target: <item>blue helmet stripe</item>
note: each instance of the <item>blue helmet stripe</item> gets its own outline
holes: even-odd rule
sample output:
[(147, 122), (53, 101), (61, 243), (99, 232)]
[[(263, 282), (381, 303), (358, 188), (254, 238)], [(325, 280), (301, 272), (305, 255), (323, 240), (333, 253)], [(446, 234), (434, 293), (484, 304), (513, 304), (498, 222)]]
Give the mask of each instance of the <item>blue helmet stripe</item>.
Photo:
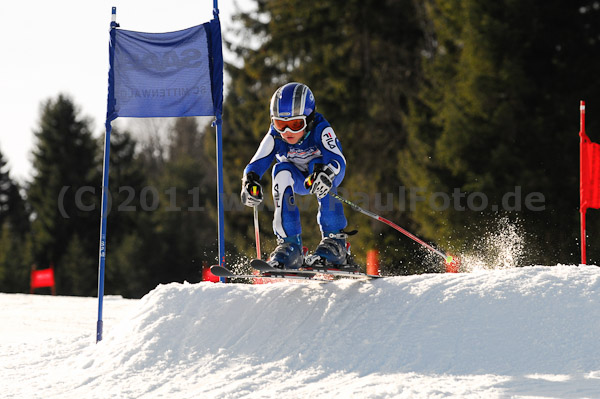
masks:
[(292, 105), (292, 116), (302, 115), (304, 110), (304, 101), (303, 101), (305, 94), (305, 85), (296, 84), (294, 88), (293, 98)]
[(281, 95), (282, 93), (280, 104), (280, 116), (285, 117), (289, 117), (295, 115), (294, 113), (295, 93), (297, 84), (286, 84), (283, 89)]

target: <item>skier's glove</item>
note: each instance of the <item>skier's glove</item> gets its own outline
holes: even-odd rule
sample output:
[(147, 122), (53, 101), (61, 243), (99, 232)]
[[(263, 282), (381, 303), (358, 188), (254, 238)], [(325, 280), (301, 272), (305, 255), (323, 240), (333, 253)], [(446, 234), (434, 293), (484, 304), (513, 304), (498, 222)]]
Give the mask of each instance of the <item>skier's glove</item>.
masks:
[(244, 176), (242, 180), (241, 201), (244, 205), (251, 207), (258, 206), (263, 200), (263, 192), (262, 187), (259, 182), (259, 177), (255, 172), (250, 172)]
[(315, 164), (313, 173), (306, 178), (304, 182), (305, 188), (309, 189), (310, 193), (316, 195), (318, 199), (324, 198), (329, 192), (333, 185), (333, 181), (336, 176), (335, 171), (328, 165), (319, 164)]

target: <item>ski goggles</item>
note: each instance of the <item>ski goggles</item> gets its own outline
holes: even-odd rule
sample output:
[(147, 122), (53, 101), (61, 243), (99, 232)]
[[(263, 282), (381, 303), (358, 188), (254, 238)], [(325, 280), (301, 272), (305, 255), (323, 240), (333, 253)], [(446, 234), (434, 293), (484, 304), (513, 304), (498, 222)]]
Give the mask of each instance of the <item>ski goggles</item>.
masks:
[(289, 131), (293, 133), (297, 133), (303, 130), (307, 127), (306, 119), (305, 115), (286, 118), (278, 117), (272, 117), (272, 123), (275, 130), (281, 134)]

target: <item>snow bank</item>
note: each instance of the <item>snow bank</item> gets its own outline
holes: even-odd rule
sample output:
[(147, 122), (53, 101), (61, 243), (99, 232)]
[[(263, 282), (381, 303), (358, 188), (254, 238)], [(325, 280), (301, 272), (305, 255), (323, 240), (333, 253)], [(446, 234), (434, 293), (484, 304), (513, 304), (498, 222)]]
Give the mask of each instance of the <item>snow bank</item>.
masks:
[[(507, 397), (522, 395), (545, 397), (600, 397), (600, 267), (540, 266), (459, 274), (444, 274), (386, 278), (367, 282), (341, 281), (325, 284), (274, 284), (255, 286), (236, 284), (171, 284), (158, 287), (142, 299), (119, 326), (105, 329), (105, 340), (96, 346), (89, 342), (91, 336), (53, 344), (54, 362), (31, 359), (31, 367), (53, 367), (40, 372), (28, 394), (43, 392), (39, 397), (191, 398), (208, 397), (348, 397), (366, 398)], [(23, 397), (23, 384), (8, 386), (9, 398)], [(27, 375), (12, 374), (25, 381)]]

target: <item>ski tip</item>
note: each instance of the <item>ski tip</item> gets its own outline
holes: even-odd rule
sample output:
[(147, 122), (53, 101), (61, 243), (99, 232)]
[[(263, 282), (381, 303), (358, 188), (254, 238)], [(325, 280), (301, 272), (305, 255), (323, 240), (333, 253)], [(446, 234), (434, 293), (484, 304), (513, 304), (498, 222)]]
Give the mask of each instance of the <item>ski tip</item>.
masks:
[(263, 265), (267, 265), (269, 264), (265, 261), (261, 259), (252, 259), (250, 263), (252, 267), (254, 265), (259, 265), (259, 266)]
[(279, 269), (274, 267), (270, 264), (263, 260), (259, 259), (254, 259), (250, 261), (250, 266), (255, 269), (260, 271), (277, 270), (281, 270)]
[(218, 277), (230, 277), (234, 275), (231, 271), (219, 265), (212, 265), (210, 268), (211, 273)]

